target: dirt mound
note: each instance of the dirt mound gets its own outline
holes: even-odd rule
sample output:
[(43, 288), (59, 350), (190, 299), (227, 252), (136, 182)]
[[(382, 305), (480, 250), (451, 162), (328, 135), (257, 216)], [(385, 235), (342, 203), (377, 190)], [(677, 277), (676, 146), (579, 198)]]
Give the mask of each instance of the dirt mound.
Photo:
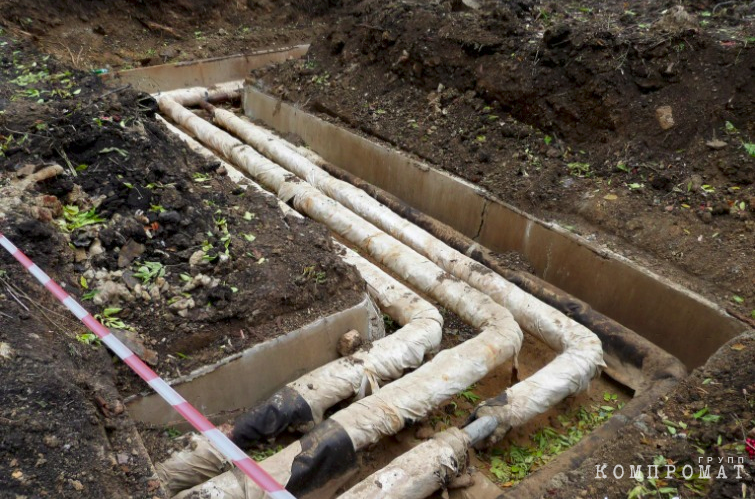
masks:
[[(355, 270), (337, 258), (327, 231), (305, 219), (285, 218), (274, 200), (231, 182), (221, 164), (204, 160), (171, 136), (155, 117), (156, 104), (150, 96), (124, 88), (106, 89), (96, 77), (70, 70), (16, 40), (3, 38), (0, 49), (2, 59), (0, 133), (0, 230), (103, 322), (122, 337), (162, 375), (172, 377), (361, 301), (365, 287)], [(57, 497), (150, 497), (161, 494), (147, 457), (121, 400), (122, 395), (145, 389), (143, 384), (123, 363), (114, 363), (100, 342), (42, 289), (5, 251), (0, 252), (0, 370), (3, 376), (0, 442), (0, 490), (30, 496), (46, 492)]]
[[(755, 263), (748, 249), (753, 243), (755, 200), (755, 79), (751, 78), (755, 61), (753, 14), (746, 5), (726, 6), (712, 4), (676, 7), (670, 2), (655, 4), (636, 2), (619, 5), (590, 2), (577, 7), (554, 2), (497, 2), (387, 3), (363, 2), (348, 8), (316, 38), (306, 59), (257, 73), (261, 88), (386, 141), (484, 187), (509, 202), (594, 239), (598, 227), (605, 242), (618, 247), (628, 242), (642, 251), (633, 255), (659, 272), (709, 293), (747, 320), (755, 306)], [(707, 283), (681, 276), (675, 266)]]
[[(556, 477), (546, 496), (557, 498), (590, 497), (641, 497), (659, 496), (664, 488), (668, 494), (683, 497), (744, 497), (752, 487), (755, 461), (746, 455), (745, 444), (747, 438), (752, 438), (755, 415), (751, 393), (755, 390), (755, 382), (740, 367), (755, 362), (755, 332), (737, 337), (719, 350), (705, 366), (695, 371), (663, 400), (655, 404), (620, 433), (615, 441), (607, 442), (588, 460), (578, 468)], [(647, 479), (654, 474), (646, 466), (658, 465), (658, 480), (637, 480), (630, 477), (630, 466), (640, 466)], [(612, 476), (616, 465), (622, 465), (626, 473), (618, 480)], [(596, 478), (596, 466), (604, 465), (607, 479)], [(710, 478), (700, 477), (700, 469), (709, 465)], [(743, 458), (740, 465), (737, 457)]]

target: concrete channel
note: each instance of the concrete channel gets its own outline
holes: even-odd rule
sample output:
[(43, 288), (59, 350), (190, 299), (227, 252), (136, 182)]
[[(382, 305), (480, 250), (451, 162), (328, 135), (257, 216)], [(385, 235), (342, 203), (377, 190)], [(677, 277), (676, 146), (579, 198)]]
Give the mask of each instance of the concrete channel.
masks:
[[(493, 251), (517, 251), (533, 264), (537, 276), (591, 305), (596, 310), (632, 330), (682, 361), (690, 369), (700, 366), (722, 345), (747, 328), (711, 301), (606, 248), (578, 236), (556, 224), (532, 216), (476, 186), (396, 150), (335, 125), (262, 92), (249, 80), (242, 91), (243, 114), (281, 135), (295, 134), (323, 159), (393, 195), (414, 208), (434, 218)], [(252, 406), (295, 378), (337, 357), (335, 344), (344, 332), (356, 328), (364, 338), (374, 338), (375, 311), (368, 297), (362, 303), (195, 372), (173, 381), (178, 391), (208, 415)], [(186, 87), (208, 86), (245, 77), (252, 69), (305, 55), (307, 45), (260, 51), (245, 55), (126, 71), (105, 77), (116, 84), (129, 84), (151, 94)], [(133, 418), (155, 425), (174, 424), (175, 417), (163, 410), (161, 401), (150, 395), (133, 397), (127, 401)], [(627, 418), (631, 417), (670, 385), (651, 390), (627, 405)], [(476, 493), (465, 497), (495, 497), (497, 487), (478, 476), (481, 486)], [(615, 426), (596, 433), (593, 440), (608, 437), (620, 427)], [(255, 384), (236, 382), (253, 373)], [(221, 385), (232, 388), (221, 394), (214, 388)], [(296, 357), (296, 366), (286, 361)]]

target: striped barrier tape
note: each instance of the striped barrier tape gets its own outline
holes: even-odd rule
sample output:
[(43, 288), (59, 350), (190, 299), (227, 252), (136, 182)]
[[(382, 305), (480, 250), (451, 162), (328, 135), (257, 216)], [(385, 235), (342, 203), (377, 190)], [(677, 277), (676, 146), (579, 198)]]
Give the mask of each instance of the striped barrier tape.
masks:
[(205, 435), (208, 439), (224, 456), (230, 460), (273, 499), (296, 499), (258, 464), (248, 456), (149, 367), (105, 327), (101, 324), (9, 240), (0, 232), (0, 244), (51, 293), (68, 309), (113, 352), (137, 374), (198, 431)]

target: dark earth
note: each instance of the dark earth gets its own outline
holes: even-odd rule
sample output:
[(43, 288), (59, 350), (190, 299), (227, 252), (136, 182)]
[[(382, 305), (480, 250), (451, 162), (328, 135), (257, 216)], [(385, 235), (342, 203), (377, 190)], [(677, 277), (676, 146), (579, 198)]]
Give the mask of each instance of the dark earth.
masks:
[[(0, 95), (0, 224), (3, 232), (79, 299), (99, 288), (122, 284), (122, 295), (82, 302), (93, 312), (123, 308), (112, 316), (138, 331), (135, 340), (153, 353), (157, 371), (171, 377), (356, 300), (363, 288), (355, 272), (335, 260), (326, 232), (314, 224), (282, 217), (276, 207), (251, 191), (242, 193), (219, 169), (180, 146), (154, 118), (154, 101), (130, 89), (106, 88), (90, 74), (95, 69), (114, 70), (230, 54), (308, 41), (313, 43), (307, 58), (253, 74), (260, 87), (311, 112), (392, 145), (488, 189), (503, 200), (603, 244), (704, 295), (752, 326), (755, 318), (755, 6), (751, 1), (565, 2), (525, 0), (464, 2), (358, 1), (175, 0), (161, 1), (0, 1), (2, 69)], [(85, 331), (7, 256), (0, 256), (0, 340), (11, 353), (0, 353), (3, 387), (0, 396), (0, 497), (150, 497), (161, 494), (121, 399), (142, 388), (139, 381), (97, 345), (86, 344)], [(745, 455), (743, 438), (755, 425), (753, 408), (755, 344), (750, 335), (733, 340), (687, 380), (578, 469), (558, 478), (546, 497), (673, 497), (667, 486), (683, 497), (752, 497), (752, 460), (744, 480), (669, 480), (651, 484), (630, 479), (595, 481), (594, 463), (649, 464), (659, 456), (679, 467), (701, 455)], [(94, 210), (104, 221), (67, 232), (61, 229), (62, 205)], [(20, 191), (18, 180), (55, 162), (65, 171)], [(160, 262), (166, 274), (144, 281), (132, 276), (146, 262)], [(314, 266), (328, 277), (323, 284), (304, 277), (303, 268)], [(200, 275), (201, 285), (185, 291), (185, 278)], [(208, 254), (192, 267), (188, 260), (204, 246)], [(160, 290), (146, 300), (135, 286)], [(229, 259), (225, 261), (225, 229), (230, 233)]]

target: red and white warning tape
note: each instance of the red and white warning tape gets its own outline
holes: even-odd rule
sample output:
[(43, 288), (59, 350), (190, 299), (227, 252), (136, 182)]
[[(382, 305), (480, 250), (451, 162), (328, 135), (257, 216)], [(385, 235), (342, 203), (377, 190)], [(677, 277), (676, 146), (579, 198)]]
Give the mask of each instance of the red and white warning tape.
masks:
[(120, 358), (198, 431), (204, 434), (222, 454), (230, 460), (273, 499), (296, 499), (273, 478), (229, 439), (160, 377), (105, 327), (101, 324), (0, 232), (0, 244), (17, 260), (49, 291), (98, 337), (112, 351)]

